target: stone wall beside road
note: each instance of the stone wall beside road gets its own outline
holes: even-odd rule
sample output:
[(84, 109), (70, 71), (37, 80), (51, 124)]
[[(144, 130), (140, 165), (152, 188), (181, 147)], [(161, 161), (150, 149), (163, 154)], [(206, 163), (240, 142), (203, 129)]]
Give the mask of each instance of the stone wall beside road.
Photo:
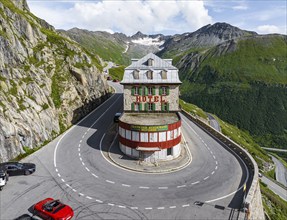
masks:
[(217, 131), (208, 124), (193, 116), (184, 110), (182, 110), (182, 113), (200, 127), (208, 133), (214, 138), (221, 141), (223, 147), (229, 148), (241, 158), (244, 162), (248, 168), (250, 177), (246, 184), (247, 186), (246, 193), (247, 191), (244, 207), (245, 207), (244, 211), (246, 212), (246, 219), (265, 219), (263, 208), (258, 175), (258, 168), (257, 164), (250, 154), (244, 149), (239, 145), (226, 136), (221, 133)]

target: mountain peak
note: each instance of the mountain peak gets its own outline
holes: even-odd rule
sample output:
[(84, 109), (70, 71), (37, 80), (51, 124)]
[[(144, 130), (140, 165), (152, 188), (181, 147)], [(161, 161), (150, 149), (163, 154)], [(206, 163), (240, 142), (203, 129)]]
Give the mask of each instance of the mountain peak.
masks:
[(221, 39), (226, 40), (228, 40), (239, 37), (257, 35), (257, 33), (255, 32), (243, 30), (237, 27), (236, 27), (224, 22), (218, 22), (211, 25), (212, 24), (209, 24), (199, 29), (195, 32), (193, 33), (208, 35), (215, 35)]
[(146, 37), (148, 35), (143, 34), (142, 32), (138, 31), (137, 33), (131, 36), (131, 38), (135, 39), (142, 38)]

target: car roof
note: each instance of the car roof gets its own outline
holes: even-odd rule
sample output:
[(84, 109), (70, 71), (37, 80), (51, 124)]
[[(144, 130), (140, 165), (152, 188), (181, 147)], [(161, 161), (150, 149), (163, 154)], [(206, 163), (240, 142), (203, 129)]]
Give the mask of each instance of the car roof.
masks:
[(118, 112), (114, 114), (116, 115), (114, 116), (119, 116), (123, 113)]

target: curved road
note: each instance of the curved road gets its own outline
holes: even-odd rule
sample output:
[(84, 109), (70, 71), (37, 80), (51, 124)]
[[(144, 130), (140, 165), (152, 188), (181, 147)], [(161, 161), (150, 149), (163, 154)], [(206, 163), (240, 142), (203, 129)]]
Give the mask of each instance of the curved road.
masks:
[[(245, 166), (241, 161), (202, 130), (182, 115), (182, 131), (192, 155), (192, 162), (188, 167), (176, 172), (165, 174), (143, 174), (122, 169), (110, 163), (102, 150), (104, 146), (109, 145), (113, 142), (105, 135), (113, 123), (113, 115), (122, 109), (123, 98), (121, 93), (117, 93), (84, 119), (61, 136), (37, 152), (24, 160), (36, 163), (37, 171), (30, 176), (21, 176), (10, 178), (8, 184), (1, 193), (0, 219), (12, 219), (28, 212), (28, 208), (38, 201), (46, 197), (52, 197), (60, 199), (71, 206), (75, 212), (75, 219), (219, 219), (237, 219), (243, 198), (242, 187), (248, 175)], [(123, 90), (119, 84), (112, 83), (118, 92)]]

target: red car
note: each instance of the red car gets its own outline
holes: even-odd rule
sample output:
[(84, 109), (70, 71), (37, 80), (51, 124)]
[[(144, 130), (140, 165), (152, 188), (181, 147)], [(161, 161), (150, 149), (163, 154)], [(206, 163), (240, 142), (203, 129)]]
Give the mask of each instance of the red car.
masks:
[(44, 219), (53, 220), (68, 220), (72, 218), (74, 214), (74, 213), (71, 207), (62, 203), (58, 200), (55, 200), (51, 198), (47, 198), (39, 202), (34, 205), (34, 214)]

